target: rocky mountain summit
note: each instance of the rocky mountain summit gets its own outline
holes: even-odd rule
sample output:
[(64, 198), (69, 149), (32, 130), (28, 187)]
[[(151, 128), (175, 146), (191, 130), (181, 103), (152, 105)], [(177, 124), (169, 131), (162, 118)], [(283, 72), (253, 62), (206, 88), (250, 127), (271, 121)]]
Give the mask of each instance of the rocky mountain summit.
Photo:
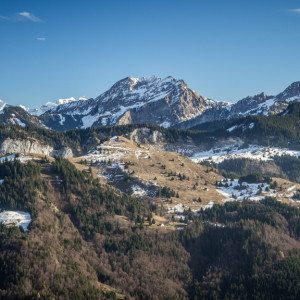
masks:
[(128, 77), (121, 80), (116, 83), (107, 91), (94, 99), (65, 103), (51, 108), (41, 116), (46, 125), (50, 127), (61, 127), (60, 129), (70, 128), (69, 127), (86, 128), (91, 126), (140, 123), (150, 123), (165, 127), (170, 127), (175, 125), (184, 121), (190, 120), (201, 114), (206, 110), (214, 106), (215, 102), (199, 95), (192, 91), (183, 80), (178, 80), (172, 77), (160, 78), (155, 76), (148, 78), (138, 78)]
[(294, 82), (289, 86), (281, 93), (276, 96), (269, 96), (264, 93), (262, 93), (253, 97), (248, 97), (239, 101), (234, 105), (230, 111), (230, 117), (236, 117), (246, 115), (270, 115), (277, 114), (281, 112), (286, 109), (289, 103), (298, 102), (300, 99), (300, 82)]
[(220, 120), (238, 118), (254, 115), (273, 115), (278, 114), (284, 112), (290, 103), (299, 102), (300, 100), (300, 82), (294, 82), (281, 93), (276, 96), (272, 96), (268, 95), (264, 92), (254, 96), (249, 96), (234, 103), (229, 104), (225, 103), (216, 102), (217, 104), (212, 107), (207, 109), (201, 114), (195, 118), (182, 123), (177, 126), (183, 128), (190, 128), (197, 125), (202, 123)]

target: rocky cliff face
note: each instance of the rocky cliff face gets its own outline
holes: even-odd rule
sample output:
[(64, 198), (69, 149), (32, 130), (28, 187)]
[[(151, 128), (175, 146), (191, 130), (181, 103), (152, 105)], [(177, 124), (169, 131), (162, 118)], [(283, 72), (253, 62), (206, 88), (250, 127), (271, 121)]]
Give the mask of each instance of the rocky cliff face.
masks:
[(164, 143), (166, 141), (164, 135), (160, 132), (157, 130), (155, 130), (153, 131), (148, 128), (140, 128), (133, 130), (130, 136), (130, 139), (135, 142), (139, 144), (156, 144), (156, 145)]
[(175, 127), (183, 129), (188, 129), (202, 123), (210, 122), (215, 121), (227, 119), (230, 117), (230, 112), (232, 105), (232, 104), (224, 102), (216, 102), (216, 103), (213, 107), (209, 108), (203, 112), (203, 113), (196, 117), (190, 120), (185, 121), (178, 124)]
[(52, 156), (57, 157), (68, 158), (72, 158), (74, 155), (72, 149), (68, 147), (63, 147), (60, 149), (56, 149), (56, 150), (54, 149), (51, 154)]
[(8, 154), (12, 153), (25, 154), (29, 154), (47, 156), (57, 156), (66, 158), (73, 157), (73, 153), (71, 149), (67, 147), (60, 149), (54, 149), (52, 146), (40, 143), (38, 140), (32, 139), (28, 139), (24, 140), (7, 138), (0, 145), (0, 154)]
[(53, 147), (52, 147), (48, 145), (43, 145), (38, 141), (33, 139), (31, 140), (27, 139), (29, 140), (12, 139), (8, 138), (3, 141), (0, 146), (0, 152), (3, 154), (12, 153), (33, 154), (51, 156), (53, 152)]

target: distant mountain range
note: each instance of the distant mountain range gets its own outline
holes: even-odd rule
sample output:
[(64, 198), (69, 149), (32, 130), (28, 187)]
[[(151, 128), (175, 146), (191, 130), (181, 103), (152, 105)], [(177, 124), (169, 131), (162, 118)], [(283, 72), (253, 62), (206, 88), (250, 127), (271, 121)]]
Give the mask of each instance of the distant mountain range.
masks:
[(22, 106), (14, 107), (1, 102), (0, 109), (0, 123), (5, 124), (15, 124), (26, 125), (33, 124), (45, 126), (57, 130), (65, 130), (110, 125), (141, 124), (153, 124), (165, 127), (188, 128), (207, 122), (236, 118), (252, 115), (271, 115), (282, 113), (287, 107), (289, 103), (300, 101), (300, 82), (294, 82), (281, 93), (276, 96), (270, 96), (264, 93), (245, 98), (235, 103), (221, 102), (204, 97), (191, 90), (185, 82), (171, 77), (161, 78), (153, 76), (148, 78), (139, 78), (127, 77), (117, 82), (108, 90), (99, 96), (91, 99), (79, 98), (60, 99), (55, 103), (49, 102), (38, 109), (28, 109)]
[(256, 115), (275, 115), (283, 112), (288, 106), (291, 103), (300, 101), (300, 82), (294, 82), (289, 86), (282, 92), (276, 96), (271, 96), (264, 93), (259, 94), (251, 97), (249, 96), (233, 104), (231, 103), (224, 104), (219, 102), (211, 108), (206, 109), (203, 113), (192, 119), (177, 125), (181, 128), (190, 128), (197, 125), (208, 122), (227, 119), (239, 118), (247, 116)]

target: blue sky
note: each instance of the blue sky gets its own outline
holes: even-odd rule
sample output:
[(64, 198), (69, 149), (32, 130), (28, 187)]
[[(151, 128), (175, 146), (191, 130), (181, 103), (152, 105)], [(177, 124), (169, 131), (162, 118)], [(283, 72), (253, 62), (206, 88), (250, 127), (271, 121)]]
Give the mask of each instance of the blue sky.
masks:
[(294, 81), (300, 80), (300, 62), (299, 58), (300, 40), (300, 0), (129, 0), (0, 0), (0, 99), (12, 104), (25, 104), (29, 106), (38, 106), (45, 102), (72, 96), (77, 97), (82, 96), (95, 97), (107, 89), (116, 81), (127, 76), (144, 76), (157, 75), (162, 77), (170, 75), (183, 79), (195, 90), (201, 94), (217, 100), (226, 100), (235, 101), (247, 96), (263, 91), (276, 94)]

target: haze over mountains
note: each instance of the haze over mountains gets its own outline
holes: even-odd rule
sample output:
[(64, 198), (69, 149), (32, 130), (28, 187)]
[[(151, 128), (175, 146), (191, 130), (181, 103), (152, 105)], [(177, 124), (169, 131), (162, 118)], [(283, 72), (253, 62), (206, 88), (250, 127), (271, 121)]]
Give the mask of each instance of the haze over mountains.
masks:
[(26, 124), (34, 121), (53, 129), (64, 130), (110, 125), (141, 124), (153, 124), (165, 127), (190, 128), (202, 123), (225, 119), (229, 119), (252, 115), (271, 115), (283, 112), (287, 107), (289, 103), (300, 101), (300, 82), (294, 82), (278, 95), (274, 96), (263, 93), (253, 96), (249, 96), (235, 103), (222, 102), (207, 98), (190, 89), (184, 81), (171, 77), (161, 78), (153, 76), (148, 78), (139, 78), (127, 77), (117, 82), (107, 91), (95, 98), (87, 99), (83, 97), (78, 98), (59, 99), (56, 103), (49, 102), (37, 109), (27, 109), (21, 106), (24, 111), (17, 109), (15, 113), (10, 106), (1, 101), (1, 122), (6, 124), (16, 122), (16, 114), (20, 122)]

